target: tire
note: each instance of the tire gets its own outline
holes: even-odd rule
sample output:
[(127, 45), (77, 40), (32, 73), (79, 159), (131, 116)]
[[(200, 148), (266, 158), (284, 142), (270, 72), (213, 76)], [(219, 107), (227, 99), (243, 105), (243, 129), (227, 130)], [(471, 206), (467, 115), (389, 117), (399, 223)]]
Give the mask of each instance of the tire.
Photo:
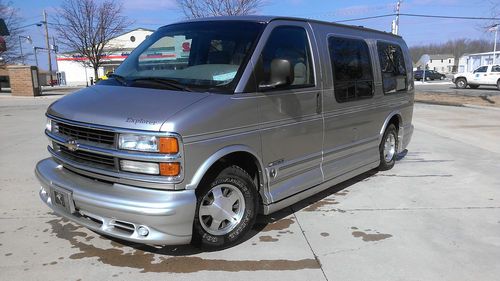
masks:
[(202, 247), (214, 249), (219, 249), (231, 246), (240, 242), (245, 235), (254, 225), (257, 214), (259, 201), (257, 189), (250, 175), (238, 166), (231, 166), (224, 169), (212, 180), (196, 189), (197, 202), (193, 228), (193, 244)]
[(381, 171), (389, 170), (393, 168), (397, 157), (398, 145), (398, 132), (394, 124), (390, 124), (385, 131), (381, 142), (379, 146), (380, 164), (378, 168)]
[(457, 78), (455, 82), (456, 87), (460, 89), (465, 89), (467, 86), (467, 82), (465, 78)]
[(468, 86), (472, 89), (476, 89), (479, 88), (479, 85), (470, 85)]

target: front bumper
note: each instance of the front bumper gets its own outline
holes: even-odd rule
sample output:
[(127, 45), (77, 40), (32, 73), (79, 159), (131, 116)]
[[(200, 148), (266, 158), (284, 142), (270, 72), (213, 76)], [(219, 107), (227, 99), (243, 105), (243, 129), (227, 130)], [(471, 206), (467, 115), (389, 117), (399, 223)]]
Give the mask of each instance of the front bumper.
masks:
[[(120, 184), (94, 180), (77, 174), (65, 169), (50, 157), (39, 162), (36, 166), (35, 173), (41, 184), (40, 197), (55, 213), (99, 233), (129, 241), (140, 243), (158, 245), (174, 245), (187, 244), (191, 242), (193, 220), (195, 211), (196, 201), (194, 190), (169, 191), (149, 189)], [(56, 204), (55, 195), (59, 196), (66, 193), (66, 198), (66, 207)], [(144, 228), (148, 234), (144, 236)]]

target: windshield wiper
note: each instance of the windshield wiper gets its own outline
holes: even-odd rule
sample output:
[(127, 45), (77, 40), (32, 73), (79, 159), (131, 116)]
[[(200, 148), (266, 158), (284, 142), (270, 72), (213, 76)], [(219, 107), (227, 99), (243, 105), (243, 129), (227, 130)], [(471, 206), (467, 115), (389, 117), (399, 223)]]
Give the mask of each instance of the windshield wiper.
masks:
[(156, 77), (140, 77), (142, 78), (137, 78), (132, 80), (133, 82), (142, 81), (150, 81), (158, 83), (178, 90), (187, 91), (191, 92), (192, 90), (188, 87), (178, 82), (177, 80), (164, 78)]
[(128, 84), (126, 80), (123, 76), (116, 74), (113, 73), (108, 75), (108, 78), (113, 78), (123, 85), (124, 86), (128, 86)]

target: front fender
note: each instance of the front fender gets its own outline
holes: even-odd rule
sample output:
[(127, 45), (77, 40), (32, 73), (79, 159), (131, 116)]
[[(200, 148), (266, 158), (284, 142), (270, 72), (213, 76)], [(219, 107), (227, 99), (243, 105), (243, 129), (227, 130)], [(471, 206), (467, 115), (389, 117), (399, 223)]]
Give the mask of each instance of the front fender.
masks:
[(263, 174), (264, 168), (262, 161), (258, 155), (254, 150), (247, 146), (243, 145), (232, 145), (223, 148), (214, 153), (201, 164), (196, 171), (190, 182), (184, 187), (187, 189), (196, 189), (201, 181), (203, 177), (213, 164), (225, 156), (235, 152), (246, 152), (250, 154), (257, 159), (259, 167), (262, 172), (262, 176), (261, 180), (262, 186), (266, 186), (267, 181), (265, 175)]

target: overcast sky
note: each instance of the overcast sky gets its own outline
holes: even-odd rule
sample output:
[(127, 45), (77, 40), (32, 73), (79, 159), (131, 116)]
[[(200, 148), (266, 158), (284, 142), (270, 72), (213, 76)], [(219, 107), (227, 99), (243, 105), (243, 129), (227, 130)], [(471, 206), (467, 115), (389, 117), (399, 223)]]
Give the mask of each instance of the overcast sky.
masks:
[[(396, 1), (384, 1), (364, 0), (358, 1), (342, 0), (265, 0), (265, 4), (260, 8), (258, 14), (291, 16), (311, 18), (327, 21), (332, 21), (380, 15), (393, 13)], [(401, 17), (400, 22), (400, 33), (406, 41), (409, 46), (423, 44), (444, 42), (451, 39), (462, 38), (476, 39), (480, 38), (493, 40), (493, 34), (482, 31), (478, 28), (484, 22), (473, 20), (437, 19)], [(401, 13), (407, 13), (458, 16), (487, 17), (491, 15), (491, 2), (487, 0), (407, 0), (402, 2)], [(142, 27), (151, 29), (183, 19), (183, 15), (175, 5), (175, 0), (123, 0), (125, 14), (136, 23), (130, 28)], [(62, 0), (13, 0), (13, 6), (18, 9), (26, 24), (42, 21), (42, 10), (46, 9), (50, 17), (55, 16), (55, 9), (61, 4)], [(392, 17), (349, 22), (349, 24), (359, 25), (385, 31), (390, 31)], [(42, 27), (34, 26), (26, 29), (25, 35), (30, 35), (33, 39), (35, 46), (45, 46)], [(41, 68), (46, 68), (47, 63), (46, 55), (40, 53), (39, 60)], [(32, 46), (26, 43), (23, 46), (26, 50)]]

